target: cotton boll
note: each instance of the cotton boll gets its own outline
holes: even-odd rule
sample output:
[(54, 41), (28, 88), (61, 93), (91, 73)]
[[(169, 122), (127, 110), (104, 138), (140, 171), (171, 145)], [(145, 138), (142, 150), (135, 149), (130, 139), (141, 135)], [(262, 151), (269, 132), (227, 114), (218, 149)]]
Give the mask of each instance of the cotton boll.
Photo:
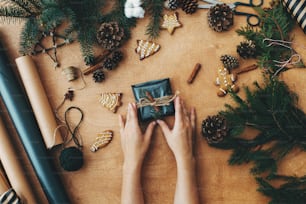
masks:
[(128, 18), (132, 18), (133, 16), (133, 10), (134, 8), (125, 7), (124, 12), (126, 17)]
[(144, 9), (141, 7), (136, 7), (138, 8), (134, 8), (133, 11), (133, 16), (137, 18), (143, 18), (145, 13)]

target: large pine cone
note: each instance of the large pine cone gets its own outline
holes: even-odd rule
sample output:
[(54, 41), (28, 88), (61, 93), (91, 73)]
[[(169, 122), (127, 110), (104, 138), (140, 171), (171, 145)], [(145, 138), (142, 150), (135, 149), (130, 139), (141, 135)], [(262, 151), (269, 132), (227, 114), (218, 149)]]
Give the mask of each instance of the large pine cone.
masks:
[(240, 45), (237, 46), (237, 51), (240, 56), (245, 59), (250, 58), (255, 58), (256, 56), (256, 47), (254, 42), (250, 40), (247, 40), (242, 42), (241, 41)]
[(195, 13), (198, 7), (198, 1), (196, 0), (182, 0), (180, 3), (180, 5), (183, 11), (187, 14), (191, 14)]
[(219, 115), (215, 115), (213, 116), (208, 116), (202, 123), (202, 134), (206, 139), (208, 143), (209, 144), (213, 144), (220, 143), (226, 137), (228, 133), (228, 129), (226, 119), (223, 117)]
[(233, 19), (234, 15), (232, 10), (228, 5), (224, 4), (216, 4), (216, 5), (210, 8), (207, 15), (208, 15), (208, 18), (209, 26), (215, 30), (215, 31), (219, 32), (228, 30), (233, 24)]
[(100, 45), (104, 48), (110, 50), (117, 48), (120, 46), (123, 39), (124, 34), (124, 30), (120, 27), (119, 26), (117, 22), (110, 22), (108, 23), (102, 23), (97, 33), (97, 40)]

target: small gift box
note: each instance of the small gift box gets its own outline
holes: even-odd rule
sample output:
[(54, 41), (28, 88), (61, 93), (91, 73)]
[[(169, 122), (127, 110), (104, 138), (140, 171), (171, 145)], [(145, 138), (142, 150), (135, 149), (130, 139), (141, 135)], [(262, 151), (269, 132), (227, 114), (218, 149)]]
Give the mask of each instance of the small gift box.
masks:
[(172, 94), (169, 77), (165, 79), (156, 80), (143, 83), (134, 85), (132, 85), (132, 88), (138, 109), (138, 116), (141, 121), (147, 121), (151, 119), (155, 119), (174, 114), (174, 106), (173, 101), (176, 96)]

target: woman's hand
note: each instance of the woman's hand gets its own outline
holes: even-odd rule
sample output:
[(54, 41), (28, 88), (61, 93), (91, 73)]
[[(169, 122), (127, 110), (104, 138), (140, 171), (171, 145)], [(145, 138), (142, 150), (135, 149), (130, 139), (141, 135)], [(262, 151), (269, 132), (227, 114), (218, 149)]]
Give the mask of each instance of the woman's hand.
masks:
[(168, 126), (164, 121), (160, 120), (157, 121), (161, 128), (165, 136), (167, 142), (175, 157), (178, 162), (182, 160), (189, 159), (193, 159), (193, 138), (195, 134), (195, 128), (196, 118), (195, 109), (191, 107), (190, 114), (187, 110), (183, 102), (178, 96), (175, 100), (175, 121), (174, 126), (171, 130)]
[(126, 121), (124, 121), (123, 117), (119, 114), (119, 122), (121, 138), (121, 142), (124, 158), (124, 165), (129, 168), (137, 167), (141, 167), (144, 158), (149, 146), (151, 139), (154, 127), (155, 127), (156, 123), (155, 121), (150, 123), (146, 130), (143, 134), (139, 126), (137, 114), (137, 108), (135, 103), (129, 103), (127, 112)]

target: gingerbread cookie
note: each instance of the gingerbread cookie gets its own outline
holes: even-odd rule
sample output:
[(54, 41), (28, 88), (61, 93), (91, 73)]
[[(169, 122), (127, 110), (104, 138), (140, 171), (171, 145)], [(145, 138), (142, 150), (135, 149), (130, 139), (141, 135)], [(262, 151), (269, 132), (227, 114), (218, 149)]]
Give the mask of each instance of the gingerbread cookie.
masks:
[(182, 25), (178, 20), (177, 14), (175, 11), (175, 13), (168, 15), (166, 13), (163, 17), (163, 25), (162, 23), (161, 28), (166, 29), (167, 29), (170, 34), (174, 34), (173, 33), (176, 27), (177, 28), (182, 26)]
[(160, 45), (151, 41), (143, 40), (137, 40), (137, 48), (135, 50), (136, 53), (139, 54), (140, 58), (140, 60), (144, 60), (143, 59), (148, 57), (156, 53), (160, 49)]
[(99, 101), (102, 105), (103, 106), (109, 110), (115, 113), (117, 109), (121, 104), (121, 93), (102, 93)]
[(219, 68), (218, 71), (218, 75), (216, 79), (216, 85), (221, 87), (219, 89), (219, 90), (217, 93), (218, 96), (220, 97), (225, 96), (230, 89), (235, 93), (239, 91), (239, 87), (237, 87), (234, 83), (237, 79), (237, 75), (233, 74), (229, 74), (229, 71), (225, 68)]
[(92, 152), (96, 152), (99, 148), (102, 148), (109, 144), (111, 141), (113, 136), (113, 132), (110, 130), (106, 130), (101, 133), (99, 133), (95, 140), (94, 144), (92, 145), (90, 149)]

